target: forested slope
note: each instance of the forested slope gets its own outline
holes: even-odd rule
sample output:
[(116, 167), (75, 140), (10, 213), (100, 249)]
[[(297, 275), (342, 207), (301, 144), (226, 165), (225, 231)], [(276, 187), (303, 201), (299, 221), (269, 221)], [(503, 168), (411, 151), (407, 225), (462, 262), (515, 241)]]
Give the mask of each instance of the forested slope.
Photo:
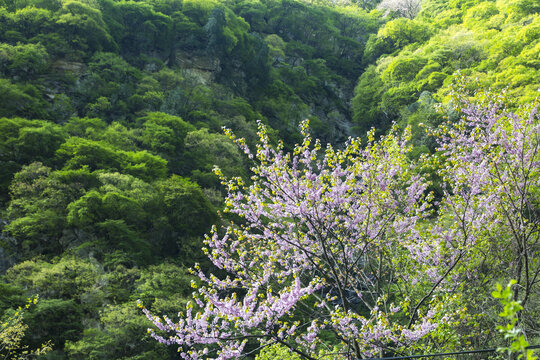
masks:
[(186, 268), (198, 261), (207, 264), (201, 250), (203, 236), (217, 220), (223, 194), (212, 166), (219, 165), (227, 175), (245, 175), (247, 164), (233, 144), (221, 132), (224, 125), (250, 140), (256, 139), (256, 120), (261, 120), (276, 129), (275, 138), (283, 138), (291, 145), (298, 137), (297, 123), (310, 116), (318, 136), (335, 142), (349, 135), (350, 110), (348, 105), (357, 77), (361, 74), (363, 47), (384, 20), (359, 8), (332, 8), (293, 1), (244, 2), (190, 1), (2, 1), (0, 11), (0, 142), (2, 221), (1, 264), (5, 273), (0, 294), (0, 311), (19, 306), (26, 298), (38, 293), (42, 298), (25, 320), (31, 329), (24, 342), (33, 346), (50, 339), (54, 342), (53, 358), (118, 358), (161, 359), (174, 356), (175, 351), (158, 346), (145, 336), (148, 325), (134, 304), (139, 297), (158, 311), (175, 311), (191, 292)]
[(507, 89), (516, 105), (528, 103), (537, 97), (540, 80), (540, 7), (535, 0), (480, 1), (470, 0), (425, 0), (415, 18), (402, 17), (399, 12), (373, 9), (377, 4), (369, 1), (338, 5), (287, 0), (153, 0), (131, 1), (101, 0), (0, 0), (0, 273), (0, 314), (9, 315), (29, 297), (39, 294), (40, 300), (24, 319), (31, 327), (23, 342), (33, 347), (50, 339), (55, 344), (49, 359), (161, 359), (177, 357), (175, 349), (160, 346), (146, 335), (147, 322), (135, 306), (137, 298), (158, 313), (175, 313), (187, 300), (191, 292), (188, 268), (196, 262), (210, 266), (201, 250), (203, 235), (222, 218), (224, 190), (211, 170), (217, 164), (227, 176), (248, 176), (250, 164), (222, 132), (225, 125), (252, 145), (256, 142), (257, 119), (270, 127), (272, 140), (282, 139), (288, 149), (301, 139), (297, 124), (309, 117), (314, 137), (339, 145), (349, 136), (362, 135), (373, 126), (382, 134), (395, 122), (413, 125), (415, 154), (434, 151), (434, 141), (424, 135), (419, 123), (436, 126), (444, 116), (435, 110), (437, 103), (448, 104), (451, 83), (459, 71), (473, 79), (470, 86)]
[[(441, 118), (434, 113), (433, 103), (448, 103), (451, 93), (451, 86), (456, 76), (467, 76), (471, 81), (470, 88), (490, 88), (496, 91), (507, 91), (515, 106), (532, 102), (538, 96), (540, 44), (538, 40), (540, 32), (540, 6), (534, 1), (449, 1), (425, 0), (418, 15), (412, 19), (403, 17), (390, 20), (371, 37), (366, 45), (363, 57), (366, 69), (359, 79), (352, 102), (354, 123), (363, 132), (374, 126), (383, 133), (394, 121), (415, 126), (419, 123), (437, 125)], [(425, 139), (416, 145), (428, 145)]]

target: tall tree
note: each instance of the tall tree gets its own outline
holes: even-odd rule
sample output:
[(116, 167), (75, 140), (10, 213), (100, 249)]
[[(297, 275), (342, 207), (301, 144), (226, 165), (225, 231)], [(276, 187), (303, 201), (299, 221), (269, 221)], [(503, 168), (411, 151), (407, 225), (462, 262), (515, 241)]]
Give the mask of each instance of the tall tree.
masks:
[(525, 310), (540, 281), (539, 247), (540, 241), (540, 216), (539, 205), (540, 183), (540, 118), (536, 105), (516, 112), (508, 111), (504, 92), (497, 95), (487, 92), (477, 92), (478, 101), (472, 104), (466, 95), (456, 96), (455, 101), (463, 114), (460, 121), (448, 124), (440, 129), (442, 140), (440, 150), (445, 153), (447, 166), (439, 172), (447, 181), (446, 195), (444, 201), (446, 216), (459, 225), (462, 242), (474, 244), (473, 248), (482, 253), (481, 259), (490, 264), (489, 276), (495, 277), (501, 272), (503, 277), (515, 279), (517, 283), (513, 290), (513, 301), (520, 301)]

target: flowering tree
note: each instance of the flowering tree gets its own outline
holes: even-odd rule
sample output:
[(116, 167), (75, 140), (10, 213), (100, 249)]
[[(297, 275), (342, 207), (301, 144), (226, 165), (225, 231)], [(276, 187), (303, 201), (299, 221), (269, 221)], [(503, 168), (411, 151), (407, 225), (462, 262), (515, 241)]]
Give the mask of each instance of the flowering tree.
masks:
[(445, 324), (458, 309), (452, 306), (458, 296), (444, 291), (447, 278), (461, 258), (452, 247), (444, 246), (452, 239), (433, 234), (440, 229), (420, 224), (431, 212), (426, 191), (428, 184), (408, 159), (408, 133), (399, 137), (394, 130), (376, 142), (371, 133), (369, 143), (362, 147), (358, 139), (350, 139), (342, 151), (328, 146), (324, 149), (308, 135), (307, 121), (303, 126), (304, 141), (291, 154), (285, 153), (282, 145), (272, 147), (262, 124), (259, 132), (260, 142), (254, 155), (242, 140), (230, 136), (256, 164), (253, 168), (252, 183), (246, 184), (241, 178), (221, 179), (228, 189), (225, 210), (242, 220), (220, 229), (215, 227), (206, 239), (207, 252), (214, 265), (229, 275), (220, 277), (195, 270), (202, 283), (194, 294), (194, 301), (176, 323), (167, 317), (155, 317), (142, 308), (161, 332), (151, 331), (154, 337), (164, 343), (179, 346), (180, 355), (185, 359), (208, 358), (226, 359), (239, 357), (260, 347), (277, 343), (308, 360), (326, 356), (349, 358), (369, 357), (384, 351), (407, 352), (423, 344), (420, 340)]
[(412, 19), (417, 15), (421, 8), (422, 0), (382, 0), (377, 7), (377, 8), (395, 12), (400, 16), (405, 17)]
[(516, 279), (516, 284), (513, 288), (513, 301), (520, 301), (524, 309), (540, 280), (540, 265), (538, 261), (540, 254), (540, 118), (535, 105), (515, 112), (507, 110), (504, 92), (497, 95), (489, 92), (479, 92), (472, 104), (466, 94), (460, 92), (454, 99), (463, 115), (460, 121), (445, 126), (438, 130), (441, 141), (440, 150), (445, 154), (445, 165), (439, 172), (448, 184), (443, 202), (445, 211), (444, 216), (456, 224), (453, 237), (461, 239), (459, 254), (463, 254), (466, 247), (469, 260), (476, 258), (484, 262), (488, 259), (494, 269), (500, 269), (497, 275), (510, 279)]

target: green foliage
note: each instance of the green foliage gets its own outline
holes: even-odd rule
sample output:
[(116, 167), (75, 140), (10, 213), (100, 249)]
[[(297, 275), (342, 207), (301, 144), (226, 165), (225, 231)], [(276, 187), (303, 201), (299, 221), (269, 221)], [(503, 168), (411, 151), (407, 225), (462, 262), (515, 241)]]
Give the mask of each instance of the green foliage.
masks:
[(4, 79), (0, 78), (0, 116), (7, 117), (21, 116), (27, 118), (37, 118), (46, 117), (46, 110), (47, 106), (39, 90), (34, 86), (30, 84), (20, 84), (14, 83), (8, 79)]
[(48, 60), (49, 56), (44, 46), (40, 44), (20, 44), (13, 46), (6, 44), (0, 44), (0, 72), (5, 76), (12, 76), (27, 80), (35, 76), (43, 74), (45, 70), (47, 70), (49, 64)]
[[(48, 336), (54, 337), (56, 354), (61, 354), (65, 344), (65, 355), (69, 358), (138, 358), (146, 356), (157, 359), (174, 358), (174, 352), (155, 344), (147, 334), (146, 318), (138, 313), (133, 298), (142, 297), (159, 310), (169, 312), (175, 307), (186, 304), (185, 297), (189, 294), (191, 276), (187, 274), (185, 268), (170, 264), (163, 264), (143, 270), (134, 268), (128, 269), (119, 265), (105, 272), (102, 266), (94, 259), (86, 259), (67, 256), (51, 262), (36, 260), (22, 262), (10, 269), (2, 280), (11, 282), (13, 287), (34, 293), (42, 293), (40, 302), (44, 306), (36, 306), (25, 312), (25, 323), (18, 321), (24, 331), (30, 325), (34, 331), (25, 331), (28, 335), (23, 338), (20, 331), (18, 338), (18, 347), (33, 346)], [(9, 334), (5, 333), (3, 327), (0, 339), (4, 340), (4, 335), (14, 334), (13, 323), (3, 322), (1, 326), (8, 325)], [(82, 332), (82, 314), (85, 314), (85, 330)]]
[(28, 326), (33, 330), (26, 334), (25, 342), (31, 347), (39, 347), (47, 337), (54, 339), (54, 349), (62, 349), (66, 340), (73, 340), (79, 338), (83, 329), (82, 318), (83, 313), (74, 300), (51, 299), (49, 300), (41, 300), (34, 310), (28, 313), (27, 318)]
[(475, 6), (468, 9), (463, 18), (463, 23), (466, 27), (471, 28), (478, 26), (490, 26), (490, 18), (499, 13), (499, 11), (495, 3), (486, 1), (484, 1)]
[(138, 148), (137, 144), (139, 139), (139, 132), (135, 129), (131, 129), (117, 122), (113, 122), (99, 135), (95, 134), (91, 134), (90, 138), (96, 139), (100, 139), (109, 144), (110, 144), (119, 149), (129, 151), (137, 150)]
[(170, 44), (172, 24), (171, 18), (154, 10), (152, 5), (141, 2), (128, 1), (130, 2), (119, 2), (115, 4), (114, 13), (114, 20), (123, 25), (123, 30), (115, 33), (118, 43), (125, 54), (131, 55), (144, 53), (148, 54), (155, 51), (163, 53), (170, 49)]
[(378, 120), (382, 116), (379, 111), (377, 105), (381, 99), (383, 94), (382, 90), (383, 84), (381, 77), (377, 72), (375, 66), (369, 66), (359, 79), (358, 84), (355, 90), (355, 96), (352, 101), (352, 105), (354, 113), (353, 119), (355, 123), (355, 125), (359, 127), (359, 133), (365, 133), (373, 126), (382, 127)]
[(59, 33), (65, 37), (74, 48), (91, 54), (97, 51), (103, 51), (114, 50), (116, 46), (111, 36), (108, 32), (106, 24), (103, 20), (101, 12), (97, 9), (83, 2), (72, 0), (63, 2), (56, 21)]
[(500, 301), (503, 306), (503, 311), (498, 315), (502, 318), (509, 322), (505, 325), (498, 325), (497, 328), (504, 336), (507, 340), (511, 341), (510, 346), (506, 348), (499, 348), (498, 351), (504, 351), (508, 353), (508, 355), (517, 354), (517, 359), (535, 360), (538, 358), (533, 354), (533, 350), (528, 349), (529, 344), (524, 335), (523, 330), (517, 327), (519, 319), (519, 314), (523, 309), (519, 301), (514, 300), (514, 294), (512, 287), (516, 284), (516, 280), (511, 280), (508, 285), (504, 288), (498, 283), (496, 285), (496, 290), (492, 292), (492, 296)]
[[(519, 1), (457, 1), (447, 2), (431, 0), (424, 1), (421, 13), (413, 20), (402, 18), (389, 21), (380, 28), (376, 36), (372, 34), (366, 46), (363, 60), (376, 66), (359, 78), (353, 101), (353, 119), (357, 122), (367, 114), (370, 123), (384, 132), (390, 122), (399, 120), (417, 100), (422, 91), (429, 91), (437, 102), (449, 101), (451, 78), (456, 71), (477, 78), (479, 86), (501, 89), (508, 88), (517, 105), (534, 101), (538, 94), (533, 83), (537, 83), (538, 75), (537, 57), (538, 23), (540, 18), (534, 10), (526, 14), (518, 9), (525, 5)], [(376, 75), (381, 78), (379, 82), (369, 83), (369, 79), (377, 79)], [(377, 121), (372, 118), (378, 109)], [(378, 97), (372, 95), (378, 93), (384, 94)]]
[(57, 157), (60, 162), (65, 164), (66, 169), (77, 169), (87, 167), (91, 170), (102, 169), (117, 171), (121, 170), (121, 155), (111, 146), (103, 142), (88, 140), (81, 138), (71, 137), (57, 150)]
[(272, 58), (274, 62), (280, 62), (285, 60), (285, 52), (284, 52), (286, 44), (281, 37), (276, 34), (271, 34), (265, 37), (265, 41), (269, 48), (269, 54)]
[(100, 137), (106, 127), (106, 123), (102, 120), (97, 118), (81, 118), (73, 117), (63, 126), (69, 135), (82, 138), (88, 137), (91, 138)]
[(66, 205), (81, 191), (80, 186), (63, 183), (60, 179), (56, 179), (54, 175), (51, 176), (51, 169), (39, 163), (31, 163), (16, 174), (10, 188), (12, 200), (7, 210), (7, 217), (11, 220), (3, 229), (8, 238), (2, 241), (3, 246), (24, 259), (39, 254), (60, 254), (66, 247), (67, 243), (61, 240), (65, 235), (62, 230), (66, 224), (63, 215)]
[(418, 21), (405, 18), (399, 18), (390, 21), (383, 26), (376, 35), (371, 35), (366, 45), (366, 49), (364, 55), (364, 61), (372, 62), (384, 54), (392, 54), (394, 51), (405, 48), (407, 45), (418, 44), (425, 42), (430, 38), (431, 32), (428, 25)]
[(134, 302), (129, 302), (121, 305), (105, 307), (101, 313), (98, 326), (85, 329), (79, 341), (68, 341), (66, 344), (66, 352), (70, 359), (92, 359), (96, 360), (101, 359), (118, 359), (141, 360), (145, 359), (156, 360), (172, 358), (171, 354), (167, 354), (167, 350), (156, 344), (147, 333), (147, 329), (146, 318), (138, 313)]
[(131, 295), (131, 299), (136, 300), (140, 300), (147, 306), (165, 313), (175, 316), (179, 306), (185, 307), (193, 289), (190, 282), (195, 280), (194, 276), (190, 275), (186, 268), (181, 267), (168, 263), (162, 263), (162, 264), (151, 266), (141, 274), (140, 278), (135, 283), (135, 290)]
[(147, 180), (161, 178), (166, 175), (167, 169), (165, 160), (157, 156), (150, 154), (145, 151), (131, 152), (133, 151), (123, 151), (102, 141), (87, 140), (82, 138), (70, 137), (56, 152), (56, 156), (59, 162), (63, 163), (65, 169), (78, 169), (87, 167), (91, 170), (96, 170), (100, 169), (112, 171), (122, 171), (127, 173)]
[(102, 305), (95, 299), (100, 297), (102, 292), (100, 285), (97, 279), (101, 272), (95, 261), (86, 260), (70, 257), (66, 257), (52, 263), (38, 260), (25, 261), (18, 264), (8, 270), (5, 276), (6, 280), (18, 287), (26, 289), (30, 289), (34, 292), (40, 293), (42, 298), (47, 299), (73, 299), (83, 308), (88, 311), (92, 310), (97, 306)]
[(257, 355), (255, 359), (258, 360), (299, 360), (302, 358), (298, 354), (294, 353), (285, 347), (278, 345), (272, 345), (274, 346), (267, 347), (261, 350), (261, 352)]
[(91, 244), (91, 248), (98, 252), (100, 257), (113, 254), (116, 250), (128, 255), (126, 259), (131, 263), (146, 263), (150, 261), (152, 252), (150, 244), (145, 238), (144, 234), (151, 226), (150, 212), (154, 209), (157, 194), (151, 186), (140, 180), (131, 176), (114, 173), (102, 173), (98, 175), (102, 186), (88, 192), (77, 200), (69, 204), (66, 219), (69, 226), (82, 230), (87, 234), (89, 243), (82, 246), (87, 247)]
[[(159, 235), (157, 245), (162, 253), (179, 257), (187, 265), (192, 265), (196, 262), (204, 262), (208, 261), (200, 249), (200, 239), (210, 228), (211, 224), (215, 223), (217, 219), (215, 209), (203, 193), (198, 185), (184, 178), (174, 175), (168, 179), (160, 181), (155, 184), (160, 196), (161, 211), (167, 214), (167, 221), (159, 224)], [(191, 219), (187, 223), (185, 219)]]
[(38, 303), (38, 297), (28, 300), (24, 308), (19, 307), (14, 314), (3, 319), (0, 325), (0, 355), (6, 360), (24, 360), (43, 355), (51, 350), (51, 346), (50, 342), (40, 345), (36, 350), (30, 350), (27, 345), (22, 345), (23, 338), (27, 332), (29, 326), (23, 322), (25, 313), (34, 305)]
[(195, 130), (195, 127), (184, 121), (179, 117), (157, 112), (149, 113), (145, 116), (136, 120), (141, 123), (142, 132), (141, 133), (141, 142), (146, 148), (168, 160), (172, 171), (176, 172), (180, 171), (179, 165), (181, 161), (184, 150), (184, 145), (185, 139), (188, 133)]
[(20, 118), (0, 118), (0, 165), (3, 170), (0, 176), (0, 199), (6, 200), (7, 196), (7, 191), (10, 183), (13, 179), (13, 175), (24, 165), (37, 161), (50, 165), (53, 155), (60, 145), (66, 139), (66, 134), (60, 126), (43, 121), (31, 121)]
[(205, 129), (189, 132), (185, 139), (185, 144), (186, 150), (184, 167), (187, 173), (191, 173), (191, 177), (195, 179), (201, 185), (207, 187), (218, 187), (220, 182), (218, 178), (213, 172), (214, 165), (222, 169), (224, 173), (240, 175), (245, 175), (243, 161), (237, 148), (225, 135), (210, 133)]
[(214, 0), (185, 0), (183, 3), (183, 13), (188, 17), (194, 22), (201, 26), (204, 26), (208, 20), (210, 13), (218, 4), (218, 2)]

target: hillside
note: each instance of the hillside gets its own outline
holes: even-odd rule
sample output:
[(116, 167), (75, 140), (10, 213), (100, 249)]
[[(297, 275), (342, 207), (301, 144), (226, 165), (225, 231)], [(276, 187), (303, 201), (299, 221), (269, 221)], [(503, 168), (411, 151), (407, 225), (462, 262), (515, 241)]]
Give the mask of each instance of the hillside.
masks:
[[(376, 136), (387, 133), (394, 122), (401, 128), (411, 125), (413, 150), (409, 159), (436, 152), (435, 141), (423, 131), (457, 116), (453, 109), (455, 82), (465, 75), (469, 90), (488, 88), (505, 93), (513, 110), (537, 100), (540, 83), (540, 6), (536, 0), (422, 0), (419, 12), (407, 13), (392, 6), (392, 1), (311, 2), (292, 0), (0, 0), (0, 313), (0, 318), (9, 316), (28, 299), (39, 294), (40, 300), (24, 317), (30, 328), (22, 342), (34, 348), (51, 339), (54, 350), (41, 359), (177, 359), (176, 349), (159, 345), (145, 331), (150, 325), (135, 304), (139, 298), (154, 312), (174, 314), (190, 300), (192, 275), (186, 270), (198, 261), (205, 270), (213, 267), (200, 248), (212, 225), (236, 219), (222, 212), (227, 192), (212, 169), (217, 165), (226, 177), (239, 176), (249, 181), (252, 163), (222, 131), (225, 126), (253, 147), (257, 142), (258, 121), (267, 126), (271, 142), (282, 140), (287, 151), (302, 140), (298, 124), (309, 117), (313, 137), (340, 148), (349, 136), (361, 136), (374, 127)], [(475, 339), (479, 346), (494, 346), (488, 337)], [(538, 323), (530, 325), (538, 337)]]

